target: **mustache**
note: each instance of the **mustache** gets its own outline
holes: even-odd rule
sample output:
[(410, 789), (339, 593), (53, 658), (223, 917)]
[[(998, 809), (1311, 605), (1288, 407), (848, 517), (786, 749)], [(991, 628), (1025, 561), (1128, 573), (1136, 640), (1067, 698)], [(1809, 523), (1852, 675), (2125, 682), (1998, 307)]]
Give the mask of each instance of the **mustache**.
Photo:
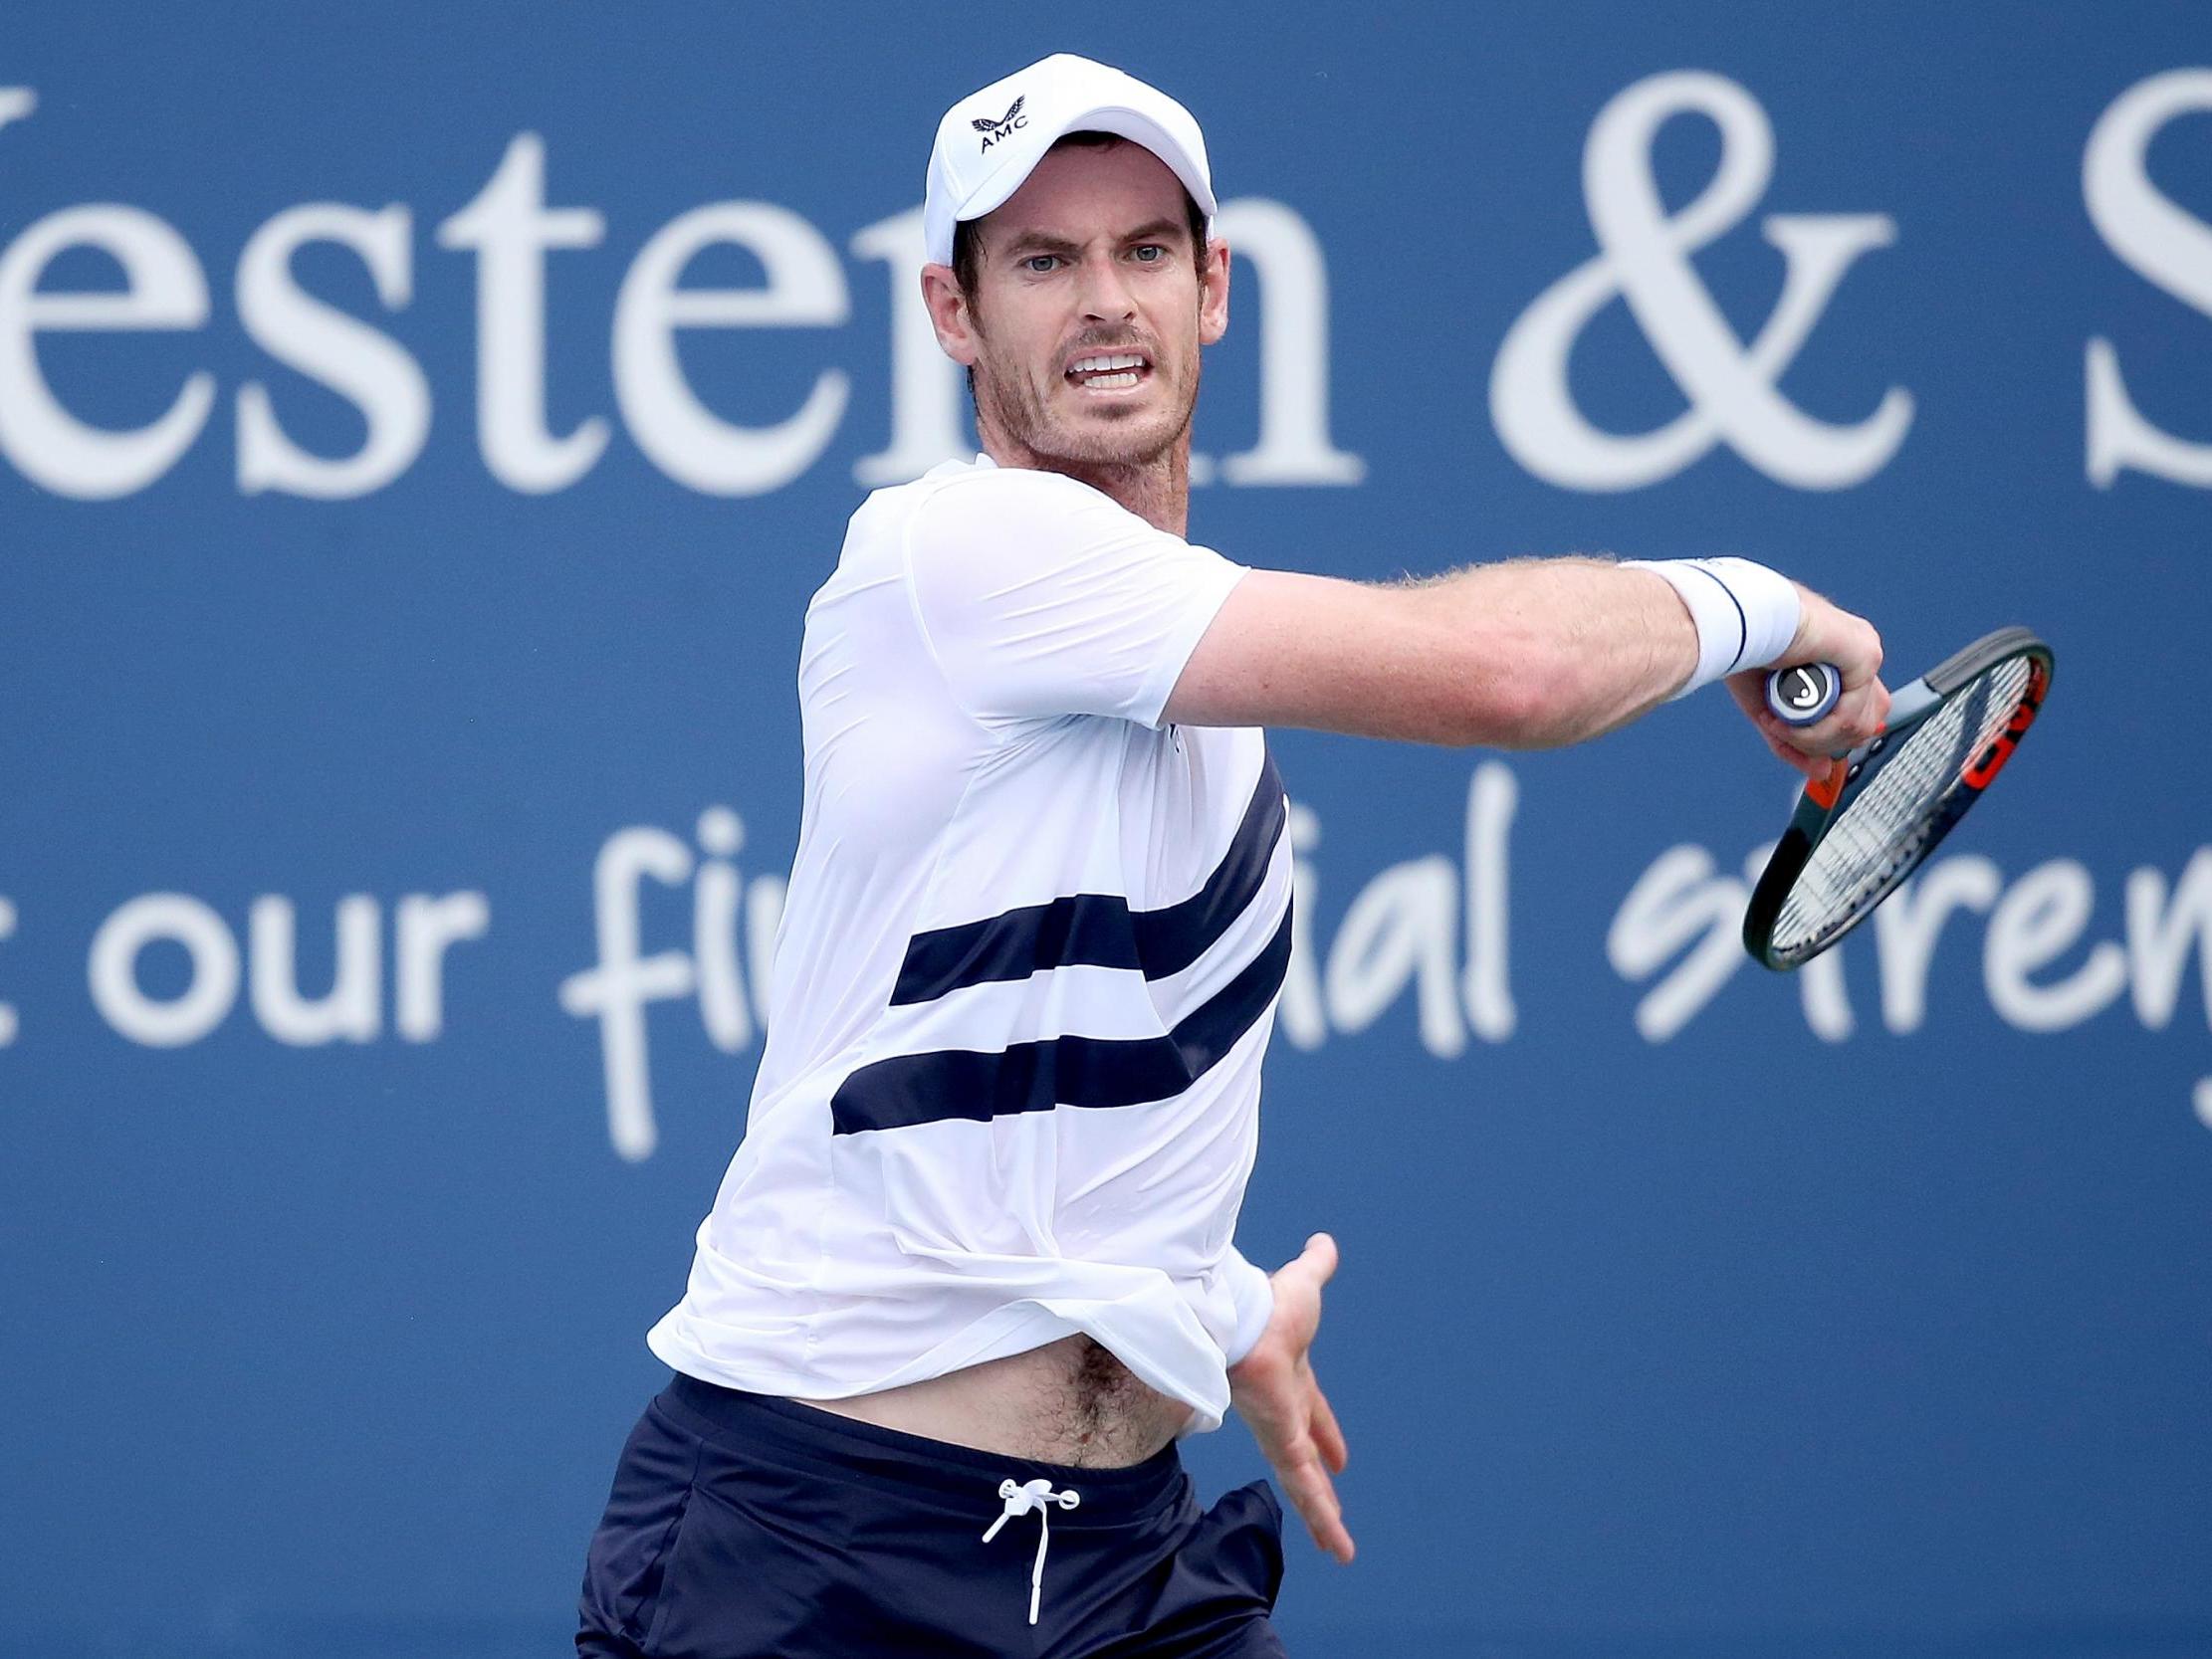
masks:
[(1072, 354), (1087, 352), (1108, 352), (1141, 353), (1157, 363), (1159, 354), (1155, 342), (1145, 338), (1111, 330), (1092, 329), (1084, 331), (1064, 342), (1060, 354), (1063, 359)]

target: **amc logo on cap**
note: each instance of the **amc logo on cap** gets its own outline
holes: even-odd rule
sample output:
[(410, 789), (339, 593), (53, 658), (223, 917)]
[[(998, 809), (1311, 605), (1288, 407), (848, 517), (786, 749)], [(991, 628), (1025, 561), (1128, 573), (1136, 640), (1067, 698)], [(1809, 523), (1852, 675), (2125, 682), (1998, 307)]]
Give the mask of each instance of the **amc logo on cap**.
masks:
[(981, 146), (982, 152), (987, 152), (995, 142), (1002, 141), (1014, 131), (1026, 126), (1027, 120), (1021, 113), (1025, 100), (1025, 96), (1016, 98), (1003, 116), (995, 120), (972, 118), (973, 127), (985, 135)]

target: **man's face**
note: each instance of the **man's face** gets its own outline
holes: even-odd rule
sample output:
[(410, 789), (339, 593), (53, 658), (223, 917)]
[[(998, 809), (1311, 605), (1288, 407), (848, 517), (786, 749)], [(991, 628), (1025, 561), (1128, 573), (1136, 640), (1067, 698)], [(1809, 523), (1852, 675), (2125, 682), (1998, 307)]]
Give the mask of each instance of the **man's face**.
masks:
[(939, 315), (941, 337), (955, 358), (974, 367), (979, 420), (987, 432), (1040, 457), (1091, 465), (1141, 465), (1159, 458), (1187, 435), (1200, 380), (1200, 346), (1219, 339), (1226, 322), (1227, 249), (1216, 246), (1199, 269), (1183, 187), (1166, 165), (1142, 145), (1127, 141), (1101, 148), (1072, 145), (1049, 151), (1013, 196), (978, 224), (981, 254), (974, 293)]

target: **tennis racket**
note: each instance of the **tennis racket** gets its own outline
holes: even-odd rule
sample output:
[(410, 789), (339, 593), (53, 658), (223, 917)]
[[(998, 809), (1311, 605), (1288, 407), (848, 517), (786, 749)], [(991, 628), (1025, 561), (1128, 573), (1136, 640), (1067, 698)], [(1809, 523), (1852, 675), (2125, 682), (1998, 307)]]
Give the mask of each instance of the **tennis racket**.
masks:
[[(1835, 759), (1827, 775), (1806, 785), (1793, 817), (1754, 889), (1742, 927), (1745, 948), (1760, 963), (1780, 971), (1795, 968), (1843, 938), (1928, 856), (2006, 764), (2042, 707), (2055, 666), (2051, 647), (2025, 628), (2006, 628), (1981, 638), (1893, 695), (1886, 727), (1868, 742)], [(1841, 679), (1830, 664), (1780, 670), (1767, 680), (1768, 707), (1789, 724), (1810, 725), (1833, 708)]]

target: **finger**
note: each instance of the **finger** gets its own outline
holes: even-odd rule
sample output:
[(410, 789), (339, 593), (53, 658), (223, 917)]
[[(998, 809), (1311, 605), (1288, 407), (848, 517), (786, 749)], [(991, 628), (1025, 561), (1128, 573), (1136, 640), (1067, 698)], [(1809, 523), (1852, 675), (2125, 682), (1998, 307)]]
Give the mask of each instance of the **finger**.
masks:
[(1311, 1390), (1312, 1422), (1311, 1432), (1326, 1465), (1333, 1473), (1342, 1474), (1348, 1461), (1348, 1447), (1344, 1434), (1331, 1406), (1316, 1384)]
[(1309, 1524), (1309, 1533), (1318, 1547), (1341, 1563), (1350, 1564), (1356, 1554), (1356, 1545), (1340, 1519), (1332, 1518), (1318, 1528)]
[(1309, 1237), (1300, 1259), (1301, 1263), (1310, 1262), (1317, 1276), (1316, 1284), (1324, 1284), (1333, 1276), (1339, 1261), (1338, 1248), (1332, 1236), (1326, 1232), (1317, 1232)]
[(1341, 1519), (1341, 1508), (1327, 1473), (1308, 1447), (1296, 1461), (1276, 1467), (1292, 1505), (1303, 1521), (1317, 1546), (1343, 1562), (1351, 1560), (1355, 1547)]
[(1818, 724), (1792, 734), (1797, 746), (1825, 757), (1853, 749), (1877, 735), (1883, 728), (1888, 709), (1888, 694), (1879, 681), (1871, 681), (1857, 689), (1844, 694), (1835, 710)]
[(1839, 711), (1870, 735), (1882, 725), (1886, 718), (1889, 702), (1887, 690), (1878, 678), (1870, 678), (1866, 683), (1842, 699)]

